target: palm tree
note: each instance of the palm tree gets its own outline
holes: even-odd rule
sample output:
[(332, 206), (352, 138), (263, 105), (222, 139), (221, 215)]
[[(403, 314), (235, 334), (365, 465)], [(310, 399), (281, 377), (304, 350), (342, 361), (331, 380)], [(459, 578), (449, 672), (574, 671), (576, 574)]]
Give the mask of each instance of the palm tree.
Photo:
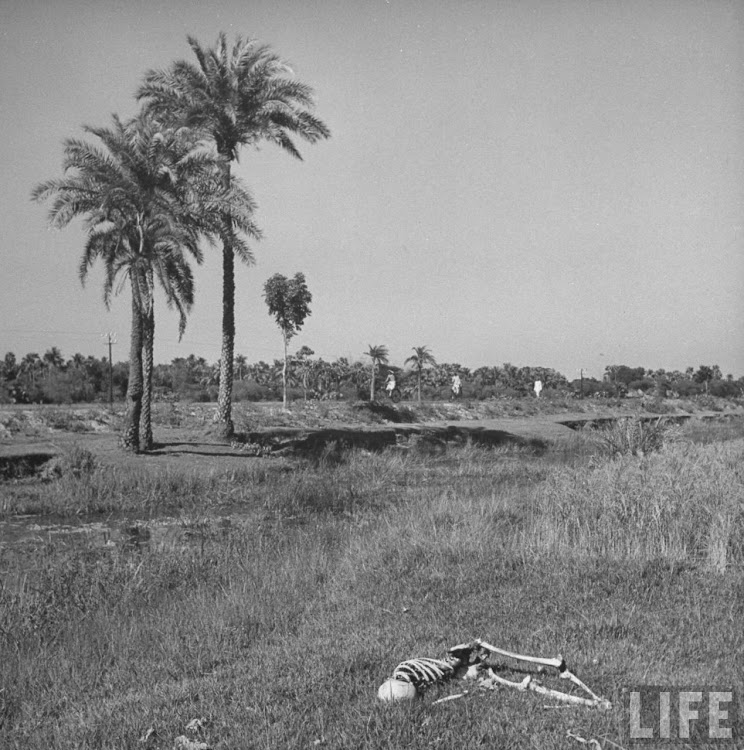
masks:
[(4, 359), (0, 363), (0, 371), (2, 371), (4, 379), (7, 381), (14, 380), (17, 376), (19, 367), (14, 353), (9, 351), (5, 355)]
[[(326, 125), (312, 114), (314, 96), (311, 88), (291, 77), (289, 66), (267, 46), (238, 36), (231, 49), (224, 33), (220, 33), (215, 48), (203, 48), (195, 38), (188, 36), (188, 42), (197, 60), (197, 65), (184, 61), (175, 62), (168, 70), (147, 72), (137, 98), (144, 100), (146, 108), (169, 120), (202, 130), (210, 135), (222, 160), (224, 185), (230, 185), (230, 163), (237, 160), (240, 146), (257, 146), (262, 140), (274, 143), (296, 158), (302, 159), (291, 137), (296, 135), (311, 143), (330, 136)], [(254, 262), (250, 250), (240, 242), (233, 225), (226, 218), (222, 230), (223, 302), (221, 364), (217, 419), (226, 438), (233, 434), (232, 397), (235, 324), (234, 313), (235, 297), (234, 256), (247, 263)]]
[(233, 369), (234, 373), (237, 369), (238, 376), (238, 380), (242, 381), (243, 380), (247, 365), (247, 359), (245, 355), (237, 354), (234, 358), (234, 364)]
[(307, 401), (307, 395), (310, 383), (311, 374), (316, 365), (314, 361), (309, 358), (316, 352), (304, 344), (295, 354), (292, 361), (296, 364), (300, 382), (303, 389), (304, 400)]
[(383, 345), (379, 345), (375, 346), (369, 345), (368, 350), (364, 355), (370, 357), (372, 362), (372, 372), (370, 384), (370, 400), (374, 402), (375, 392), (375, 380), (378, 366), (388, 362), (389, 354), (387, 347)]
[[(201, 260), (197, 237), (210, 232), (209, 217), (223, 210), (224, 194), (218, 194), (210, 204), (198, 200), (210, 173), (215, 171), (213, 159), (198, 150), (196, 141), (191, 133), (161, 130), (153, 119), (142, 117), (125, 124), (115, 115), (112, 128), (84, 128), (87, 133), (96, 137), (103, 145), (95, 146), (79, 139), (67, 139), (64, 144), (63, 178), (40, 183), (31, 194), (35, 200), (53, 199), (49, 218), (54, 227), (65, 227), (77, 216), (85, 216), (88, 235), (79, 268), (81, 282), (85, 282), (89, 270), (98, 258), (104, 265), (104, 302), (109, 308), (112, 292), (118, 293), (127, 280), (132, 292), (131, 312), (132, 320), (127, 398), (127, 417), (121, 440), (123, 448), (135, 451), (140, 449), (140, 430), (145, 384), (151, 385), (152, 345), (154, 330), (154, 280), (158, 279), (165, 292), (169, 306), (175, 306), (180, 315), (179, 331), (183, 333), (186, 313), (193, 301), (193, 279), (184, 251)], [(151, 443), (148, 390), (145, 413), (145, 448)], [(196, 173), (205, 180), (193, 186), (187, 179)], [(147, 370), (143, 381), (143, 345)]]
[(46, 376), (47, 384), (51, 382), (54, 373), (64, 368), (64, 359), (58, 347), (53, 346), (45, 352), (42, 358), (42, 363), (43, 367), (46, 372)]
[(68, 362), (68, 366), (76, 370), (83, 370), (85, 363), (85, 356), (78, 352), (73, 355)]
[(64, 366), (64, 359), (58, 347), (53, 346), (45, 352), (42, 359), (47, 370), (60, 369)]
[(412, 347), (414, 354), (410, 356), (406, 359), (404, 364), (412, 364), (413, 368), (417, 373), (418, 402), (421, 403), (421, 384), (422, 370), (429, 365), (436, 366), (436, 360), (426, 345), (421, 347)]
[(36, 384), (36, 376), (42, 365), (42, 361), (38, 354), (39, 353), (28, 353), (21, 359), (20, 370), (24, 375), (31, 377), (31, 384), (34, 388)]

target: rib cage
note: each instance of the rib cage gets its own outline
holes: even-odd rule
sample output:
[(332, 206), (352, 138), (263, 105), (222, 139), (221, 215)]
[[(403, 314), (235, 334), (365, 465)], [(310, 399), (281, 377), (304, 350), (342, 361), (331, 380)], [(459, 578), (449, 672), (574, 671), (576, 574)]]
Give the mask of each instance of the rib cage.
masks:
[(399, 663), (392, 674), (393, 678), (413, 684), (418, 687), (426, 686), (450, 678), (454, 672), (455, 665), (446, 660), (441, 660), (430, 658), (415, 658)]

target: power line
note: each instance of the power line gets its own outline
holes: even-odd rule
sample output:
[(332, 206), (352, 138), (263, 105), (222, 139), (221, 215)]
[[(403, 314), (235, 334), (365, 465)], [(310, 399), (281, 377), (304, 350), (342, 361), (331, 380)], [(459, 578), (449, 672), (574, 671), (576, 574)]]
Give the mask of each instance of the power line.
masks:
[(44, 334), (69, 335), (84, 336), (99, 336), (99, 332), (90, 332), (90, 333), (78, 330), (76, 331), (46, 330), (32, 329), (10, 328), (0, 327), (0, 333), (21, 333)]

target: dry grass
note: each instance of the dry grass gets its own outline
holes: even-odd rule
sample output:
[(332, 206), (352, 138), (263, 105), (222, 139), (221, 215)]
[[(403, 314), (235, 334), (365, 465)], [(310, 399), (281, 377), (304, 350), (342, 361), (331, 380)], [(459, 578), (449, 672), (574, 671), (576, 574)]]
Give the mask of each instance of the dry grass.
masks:
[[(332, 451), (319, 459), (288, 464), (257, 458), (250, 471), (197, 474), (68, 474), (43, 488), (63, 509), (124, 506), (135, 516), (155, 515), (164, 508), (181, 507), (182, 535), (168, 543), (129, 548), (43, 543), (20, 560), (0, 555), (0, 746), (11, 748), (170, 748), (192, 718), (207, 719), (197, 736), (215, 748), (454, 748), (488, 746), (576, 748), (566, 731), (624, 745), (621, 689), (635, 683), (743, 686), (741, 621), (744, 616), (743, 479), (744, 439), (711, 444), (675, 443), (643, 457), (607, 458), (580, 435), (573, 450), (542, 456), (515, 448), (488, 449), (470, 445), (438, 451), (392, 450), (377, 454)], [(610, 712), (543, 709), (544, 700), (531, 694), (496, 692), (432, 707), (431, 700), (456, 689), (445, 685), (410, 706), (379, 706), (376, 689), (400, 660), (419, 655), (439, 656), (450, 646), (476, 636), (524, 653), (564, 654), (585, 681), (616, 704)], [(212, 516), (215, 508), (241, 508), (228, 525)]]

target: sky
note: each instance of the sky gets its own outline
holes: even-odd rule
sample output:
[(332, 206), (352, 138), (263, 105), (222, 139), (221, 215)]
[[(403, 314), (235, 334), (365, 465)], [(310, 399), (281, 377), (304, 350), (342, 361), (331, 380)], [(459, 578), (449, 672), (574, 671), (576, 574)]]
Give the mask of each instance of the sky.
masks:
[[(96, 268), (83, 288), (76, 272), (86, 237), (80, 221), (62, 230), (48, 229), (48, 206), (30, 201), (33, 185), (60, 175), (63, 139), (83, 136), (82, 125), (109, 126), (113, 112), (128, 118), (138, 111), (134, 94), (146, 70), (193, 58), (186, 35), (212, 46), (220, 31), (268, 42), (316, 92), (316, 114), (328, 124), (333, 137), (314, 146), (300, 141), (302, 162), (271, 145), (242, 150), (236, 172), (252, 190), (264, 238), (253, 244), (256, 265), (237, 268), (235, 351), (254, 362), (282, 357), (282, 339), (262, 297), (263, 283), (274, 274), (304, 273), (313, 296), (311, 315), (289, 349), (310, 346), (322, 358), (361, 360), (370, 345), (387, 345), (392, 364), (402, 365), (415, 346), (428, 346), (438, 361), (476, 367), (511, 364), (553, 367), (571, 379), (616, 364), (673, 369), (717, 363), (726, 375), (744, 376), (744, 2), (726, 0), (272, 0), (0, 0), (0, 248), (0, 356), (61, 348), (63, 356), (108, 354), (103, 334), (115, 333), (114, 360), (128, 358), (129, 296), (125, 288), (107, 311), (102, 300), (102, 274)], [(220, 356), (221, 256), (207, 248), (204, 266), (196, 269), (196, 302), (180, 343), (177, 316), (158, 302), (155, 356), (159, 363), (194, 353), (214, 363)]]

